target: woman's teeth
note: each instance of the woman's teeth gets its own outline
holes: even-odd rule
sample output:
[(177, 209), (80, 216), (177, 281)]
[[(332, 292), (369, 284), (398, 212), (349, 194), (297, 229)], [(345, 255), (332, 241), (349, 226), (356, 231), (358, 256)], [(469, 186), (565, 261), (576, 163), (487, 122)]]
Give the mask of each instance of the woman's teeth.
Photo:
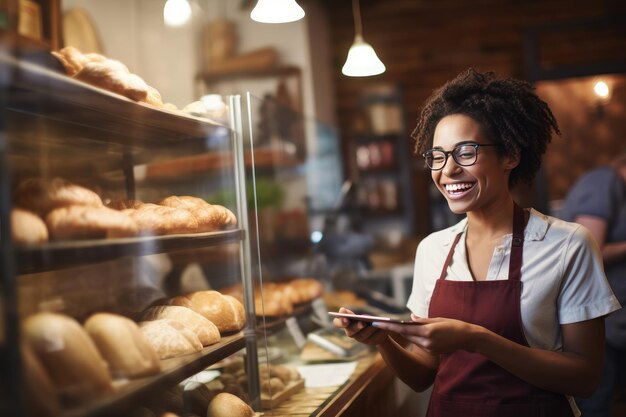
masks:
[(446, 184), (445, 187), (446, 191), (450, 193), (460, 193), (465, 191), (473, 187), (474, 183), (457, 183), (455, 184)]

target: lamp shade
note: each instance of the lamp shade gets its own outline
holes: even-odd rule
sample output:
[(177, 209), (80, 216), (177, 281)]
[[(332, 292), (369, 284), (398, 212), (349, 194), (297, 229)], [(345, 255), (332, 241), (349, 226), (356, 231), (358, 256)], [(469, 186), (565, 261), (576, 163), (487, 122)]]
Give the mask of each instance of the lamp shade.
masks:
[(259, 0), (251, 12), (250, 16), (252, 20), (263, 23), (284, 23), (296, 21), (304, 17), (306, 12), (299, 6), (295, 0)]
[(371, 45), (364, 41), (360, 35), (356, 35), (353, 43), (348, 52), (346, 61), (342, 68), (342, 73), (347, 76), (361, 77), (377, 75), (383, 73), (386, 69), (386, 67), (378, 57)]
[(192, 13), (191, 7), (188, 0), (167, 0), (164, 7), (163, 12), (164, 21), (167, 26), (174, 27), (181, 26), (185, 24), (190, 20)]

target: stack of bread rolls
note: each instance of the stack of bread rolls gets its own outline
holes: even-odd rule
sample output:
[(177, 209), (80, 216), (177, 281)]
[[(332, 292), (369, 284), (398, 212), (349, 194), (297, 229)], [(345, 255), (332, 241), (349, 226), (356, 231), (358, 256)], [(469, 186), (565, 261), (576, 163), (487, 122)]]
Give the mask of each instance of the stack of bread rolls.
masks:
[(165, 359), (197, 352), (206, 346), (212, 345), (220, 341), (222, 335), (241, 330), (245, 324), (245, 312), (242, 304), (234, 298), (228, 295), (224, 295), (216, 291), (209, 290), (195, 292), (169, 299), (159, 300), (161, 304), (152, 306), (145, 310), (139, 317), (140, 321), (139, 325), (144, 335), (157, 352), (161, 359)]
[(96, 53), (90, 53), (84, 54), (73, 46), (68, 46), (58, 51), (52, 51), (53, 55), (60, 61), (68, 75), (74, 78), (95, 86), (121, 95), (133, 100), (147, 103), (157, 107), (175, 110), (176, 106), (170, 103), (164, 104), (161, 96), (157, 89), (148, 85), (141, 77), (133, 73), (121, 62)]
[(141, 234), (148, 235), (161, 235), (212, 232), (235, 226), (237, 222), (235, 215), (227, 208), (220, 205), (211, 204), (200, 198), (189, 196), (169, 196), (156, 204), (143, 202), (135, 200), (125, 201), (113, 201), (107, 206), (118, 208), (125, 214), (131, 217), (137, 223)]
[[(263, 314), (270, 317), (277, 317), (291, 314), (295, 305), (309, 302), (323, 294), (323, 287), (321, 283), (315, 279), (311, 278), (297, 278), (288, 281), (263, 283), (262, 289), (257, 285), (254, 290), (255, 302), (255, 315), (260, 316)], [(231, 295), (243, 303), (243, 290), (241, 284), (222, 289), (223, 293)]]
[[(29, 243), (45, 241), (48, 237), (52, 240), (81, 239), (133, 236), (137, 234), (137, 226), (131, 218), (124, 214), (104, 206), (99, 196), (91, 190), (61, 178), (46, 179), (42, 178), (31, 178), (20, 183), (17, 187), (14, 194), (16, 208), (12, 212), (12, 225), (13, 235), (18, 243)], [(44, 223), (46, 231), (43, 231), (42, 223)]]
[(210, 204), (199, 198), (188, 196), (170, 196), (155, 204), (132, 200), (111, 201), (106, 207), (99, 195), (89, 189), (60, 178), (30, 178), (17, 185), (14, 196), (16, 206), (11, 213), (12, 238), (16, 243), (25, 245), (41, 243), (50, 240), (70, 240), (132, 237), (140, 235), (149, 236), (211, 232), (235, 226), (237, 222), (235, 215), (226, 207)]

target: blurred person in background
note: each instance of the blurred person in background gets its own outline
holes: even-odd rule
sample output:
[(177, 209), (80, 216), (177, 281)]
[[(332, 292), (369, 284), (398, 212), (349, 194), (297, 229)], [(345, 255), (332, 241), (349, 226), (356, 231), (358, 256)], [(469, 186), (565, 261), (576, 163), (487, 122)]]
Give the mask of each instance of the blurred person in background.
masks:
[[(606, 275), (612, 288), (622, 305), (626, 302), (626, 151), (608, 165), (593, 169), (580, 177), (569, 191), (564, 201), (561, 218), (581, 224), (591, 231), (602, 253)], [(605, 321), (606, 334), (605, 361), (601, 385), (589, 399), (576, 399), (584, 417), (610, 417), (614, 399), (620, 388), (623, 394), (626, 384), (626, 309), (621, 309), (608, 316)]]
[[(553, 132), (559, 133), (557, 123), (547, 104), (539, 98), (527, 82), (469, 69), (434, 92), (423, 107), (414, 133), (416, 152), (424, 157), (435, 185), (446, 200), (451, 211), (466, 216), (459, 223), (431, 234), (421, 241), (416, 253), (412, 292), (407, 303), (415, 325), (374, 322), (371, 326), (356, 320), (336, 318), (333, 323), (354, 339), (377, 347), (385, 361), (404, 382), (418, 392), (433, 386), (427, 417), (569, 417), (581, 415), (572, 397), (592, 395), (600, 381), (604, 351), (604, 316), (621, 308), (605, 277), (597, 245), (590, 232), (580, 225), (547, 216), (533, 209), (523, 209), (514, 202), (511, 188), (520, 182), (534, 179)], [(411, 344), (410, 350), (392, 338), (397, 333)]]

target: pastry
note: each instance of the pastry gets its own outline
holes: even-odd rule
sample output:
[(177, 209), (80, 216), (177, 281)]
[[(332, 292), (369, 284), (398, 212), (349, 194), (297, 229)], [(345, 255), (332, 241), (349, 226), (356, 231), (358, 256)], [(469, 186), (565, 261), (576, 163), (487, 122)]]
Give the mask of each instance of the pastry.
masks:
[(92, 207), (75, 205), (73, 206), (58, 208), (52, 211), (46, 216), (45, 221), (52, 240), (88, 239), (126, 237), (137, 236), (137, 225), (133, 219), (124, 213), (104, 207)]
[(135, 101), (146, 100), (149, 88), (143, 79), (135, 74), (130, 73), (126, 67), (118, 61), (109, 59), (101, 62), (87, 62), (80, 71), (73, 77), (84, 82), (124, 96)]
[(198, 223), (195, 217), (187, 210), (146, 203), (135, 209), (131, 209), (123, 210), (122, 213), (128, 214), (137, 224), (141, 234), (154, 235), (183, 234), (188, 233), (195, 233), (198, 228)]
[(81, 205), (95, 207), (103, 207), (102, 199), (93, 191), (60, 178), (47, 179), (41, 178), (33, 178), (24, 181), (18, 185), (15, 191), (15, 206), (22, 208), (43, 216), (55, 208), (64, 207), (72, 205)]
[(237, 222), (235, 215), (228, 209), (220, 205), (212, 205), (199, 198), (191, 196), (171, 196), (161, 200), (158, 204), (160, 205), (185, 209), (192, 213), (198, 222), (198, 232), (208, 232), (218, 230), (230, 226), (234, 226)]

